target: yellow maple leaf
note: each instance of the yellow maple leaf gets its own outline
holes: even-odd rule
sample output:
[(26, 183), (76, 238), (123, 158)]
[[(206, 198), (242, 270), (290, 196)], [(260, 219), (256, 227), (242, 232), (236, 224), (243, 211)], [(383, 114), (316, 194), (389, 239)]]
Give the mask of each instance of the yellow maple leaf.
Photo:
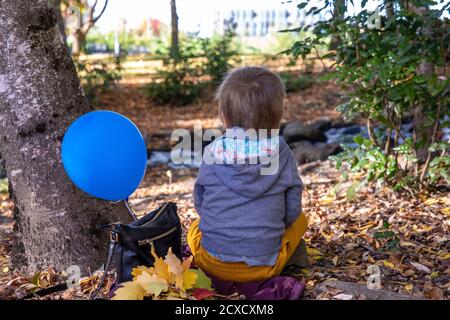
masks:
[(117, 289), (112, 300), (143, 300), (143, 299), (145, 295), (145, 291), (139, 283), (132, 281), (127, 282), (123, 283), (121, 288)]
[(165, 263), (163, 259), (157, 256), (153, 248), (152, 249), (151, 254), (152, 254), (155, 260), (154, 265), (154, 270), (156, 275), (160, 278), (165, 279), (168, 283), (172, 283), (172, 277), (171, 277), (169, 272), (168, 265)]
[(405, 290), (409, 292), (411, 292), (413, 289), (413, 285), (411, 284), (406, 284), (404, 287)]
[(192, 255), (182, 261), (182, 266), (183, 270), (187, 270), (189, 269), (191, 265), (193, 260), (193, 256)]
[(176, 277), (181, 277), (183, 272), (183, 269), (182, 264), (179, 258), (174, 254), (173, 253), (171, 248), (169, 248), (168, 252), (164, 260), (165, 263), (168, 267), (169, 272), (170, 272)]
[(196, 284), (197, 280), (197, 274), (194, 272), (190, 270), (184, 270), (183, 273), (182, 277), (183, 281), (183, 289), (186, 290), (193, 288)]
[(151, 267), (150, 268), (145, 266), (139, 266), (132, 269), (131, 275), (132, 275), (134, 280), (136, 280), (136, 276), (137, 277), (144, 273), (144, 272), (150, 274), (150, 275), (155, 274), (155, 269)]
[(145, 290), (146, 294), (151, 295), (157, 297), (163, 292), (167, 291), (169, 287), (168, 282), (164, 279), (160, 278), (155, 274), (151, 275), (145, 272), (144, 272), (136, 278), (136, 282)]

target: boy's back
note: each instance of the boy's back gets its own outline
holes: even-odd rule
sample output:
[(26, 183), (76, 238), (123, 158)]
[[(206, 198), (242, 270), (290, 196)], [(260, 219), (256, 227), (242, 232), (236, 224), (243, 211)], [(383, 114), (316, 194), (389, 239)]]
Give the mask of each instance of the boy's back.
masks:
[[(272, 156), (269, 161), (260, 161), (256, 164), (242, 164), (218, 164), (219, 160), (214, 164), (202, 164), (194, 190), (195, 206), (201, 218), (200, 223), (200, 229), (203, 235), (202, 244), (205, 249), (214, 254), (231, 258), (235, 257), (234, 262), (243, 257), (248, 257), (251, 262), (253, 257), (262, 264), (270, 264), (269, 258), (264, 261), (261, 257), (275, 256), (280, 248), (281, 238), (286, 228), (300, 216), (301, 200), (301, 182), (297, 170), (296, 162), (293, 154), (285, 142), (277, 137), (276, 150), (271, 150)], [(276, 162), (279, 168), (270, 174), (261, 174), (261, 170)], [(221, 137), (207, 148), (205, 152), (210, 152), (218, 144), (229, 138)]]

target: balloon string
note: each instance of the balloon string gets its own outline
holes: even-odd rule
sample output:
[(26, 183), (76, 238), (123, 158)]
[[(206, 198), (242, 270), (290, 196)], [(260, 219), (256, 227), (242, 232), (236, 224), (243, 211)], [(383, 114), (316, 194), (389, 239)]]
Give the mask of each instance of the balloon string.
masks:
[(139, 220), (138, 219), (132, 210), (129, 205), (128, 198), (128, 197), (124, 199), (125, 205), (128, 211), (134, 220), (135, 221)]
[(137, 221), (138, 219), (136, 215), (134, 213), (129, 205), (128, 201), (129, 199), (128, 197), (123, 200), (113, 201), (111, 201), (111, 203), (116, 204), (122, 202), (120, 201), (124, 201), (126, 207), (129, 213), (132, 217), (134, 221)]

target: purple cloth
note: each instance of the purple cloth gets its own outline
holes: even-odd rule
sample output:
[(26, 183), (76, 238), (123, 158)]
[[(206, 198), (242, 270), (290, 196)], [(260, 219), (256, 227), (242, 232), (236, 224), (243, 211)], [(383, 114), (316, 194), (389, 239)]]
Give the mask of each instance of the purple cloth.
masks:
[[(229, 295), (236, 293), (243, 295), (250, 300), (297, 300), (302, 296), (305, 287), (304, 283), (292, 277), (278, 276), (267, 280), (244, 283), (225, 281), (208, 275), (212, 280), (212, 286), (218, 294)], [(192, 255), (191, 251), (188, 245), (183, 245), (182, 249), (184, 258)]]
[(222, 280), (212, 277), (212, 286), (219, 294), (226, 295), (230, 295), (237, 292), (250, 300), (298, 300), (304, 292), (305, 284), (292, 277), (278, 276), (267, 280), (244, 283), (231, 282)]

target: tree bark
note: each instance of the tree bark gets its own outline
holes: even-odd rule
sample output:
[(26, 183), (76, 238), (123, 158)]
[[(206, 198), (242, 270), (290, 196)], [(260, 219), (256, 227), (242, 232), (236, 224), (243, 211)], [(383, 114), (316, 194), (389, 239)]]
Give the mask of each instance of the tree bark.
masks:
[(384, 1), (385, 5), (387, 14), (387, 18), (390, 19), (395, 16), (394, 4), (395, 6), (395, 0), (386, 0)]
[(62, 35), (64, 43), (67, 45), (67, 39), (65, 29), (65, 23), (64, 19), (62, 15), (61, 8), (61, 4), (62, 0), (52, 0), (52, 4), (57, 20), (57, 21), (61, 35)]
[(72, 46), (72, 55), (78, 56), (84, 51), (84, 47), (88, 33), (91, 29), (102, 16), (105, 12), (108, 5), (108, 0), (105, 0), (103, 7), (97, 17), (94, 16), (99, 2), (98, 0), (95, 0), (91, 7), (87, 0), (71, 0), (68, 5), (75, 7), (87, 7), (87, 14), (85, 15), (81, 14), (80, 19), (80, 27), (72, 32), (73, 41)]
[(72, 35), (72, 49), (71, 51), (74, 56), (78, 56), (83, 52), (86, 36), (81, 30), (76, 30)]
[[(419, 165), (420, 164), (426, 163), (433, 134), (433, 126), (429, 124), (425, 125), (427, 122), (424, 105), (418, 105), (414, 111), (413, 128), (417, 141), (422, 142), (416, 151)], [(416, 70), (417, 75), (422, 75), (428, 78), (432, 77), (435, 72), (435, 64), (424, 59), (419, 65)], [(429, 8), (424, 6), (422, 7), (417, 7), (406, 1), (405, 5), (407, 10), (414, 11), (417, 15), (422, 16), (428, 14)], [(431, 36), (433, 32), (432, 28), (426, 27), (421, 30), (423, 34)]]
[[(334, 26), (345, 18), (344, 17), (346, 9), (345, 0), (334, 0), (333, 19), (333, 28), (337, 28)], [(335, 34), (333, 34), (331, 39), (330, 46), (330, 50), (336, 50), (338, 47), (341, 40), (339, 36)]]
[(15, 205), (14, 214), (15, 221), (13, 251), (11, 257), (13, 265), (20, 269), (34, 270), (50, 266), (60, 269), (77, 264), (85, 274), (88, 268), (95, 270), (100, 267), (105, 258), (107, 247), (107, 236), (96, 227), (100, 224), (130, 220), (125, 206), (95, 199), (85, 194), (74, 186), (68, 178), (61, 163), (61, 141), (68, 126), (81, 115), (91, 110), (81, 87), (72, 61), (61, 38), (53, 8), (47, 0), (0, 0), (0, 75), (0, 153), (4, 159), (12, 199)]
[(172, 58), (176, 59), (178, 57), (179, 51), (178, 22), (178, 18), (176, 6), (176, 0), (171, 0), (171, 49), (170, 53)]

